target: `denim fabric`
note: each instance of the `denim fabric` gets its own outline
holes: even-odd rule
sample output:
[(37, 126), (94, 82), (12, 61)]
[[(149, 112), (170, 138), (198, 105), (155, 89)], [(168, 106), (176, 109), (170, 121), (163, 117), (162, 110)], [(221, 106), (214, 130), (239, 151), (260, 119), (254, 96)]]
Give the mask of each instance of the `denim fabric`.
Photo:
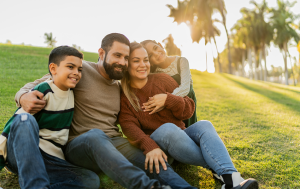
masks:
[(218, 175), (227, 174), (232, 174), (233, 172), (237, 172), (231, 160), (227, 150), (224, 144), (218, 135), (213, 125), (208, 121), (199, 121), (184, 130), (171, 123), (164, 124), (154, 131), (150, 136), (160, 147), (164, 151), (176, 160), (183, 163), (188, 164), (200, 166), (213, 169)]
[(77, 137), (68, 144), (65, 151), (65, 155), (68, 161), (76, 165), (92, 170), (97, 173), (102, 171), (111, 178), (126, 188), (131, 189), (131, 188), (138, 189), (150, 188), (155, 184), (159, 185), (160, 183), (170, 185), (172, 189), (181, 188), (193, 188), (174, 172), (172, 168), (168, 165), (168, 170), (164, 171), (160, 165), (160, 173), (158, 174), (154, 173), (150, 174), (148, 169), (145, 174), (145, 156), (142, 151), (131, 145), (128, 140), (121, 137), (114, 137), (110, 138), (102, 131), (98, 129), (93, 129)]
[(8, 169), (14, 173), (18, 174), (20, 187), (26, 189), (47, 188), (52, 189), (57, 188), (61, 189), (82, 188), (99, 188), (100, 184), (99, 178), (96, 173), (73, 165), (64, 160), (58, 158), (47, 154), (39, 149), (39, 127), (34, 117), (29, 114), (21, 114), (16, 116), (12, 124), (9, 136), (7, 142), (7, 153)]

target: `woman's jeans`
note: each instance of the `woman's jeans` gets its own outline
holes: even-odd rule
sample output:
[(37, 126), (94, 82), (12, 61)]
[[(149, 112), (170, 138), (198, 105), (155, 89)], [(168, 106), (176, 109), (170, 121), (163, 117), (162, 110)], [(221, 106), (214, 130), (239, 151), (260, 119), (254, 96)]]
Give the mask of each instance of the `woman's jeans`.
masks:
[(82, 188), (91, 189), (97, 189), (100, 185), (100, 181), (98, 175), (91, 171), (74, 165), (64, 160), (47, 154), (39, 149), (39, 127), (34, 117), (29, 114), (18, 114), (15, 118), (11, 126), (9, 136), (7, 142), (7, 153), (8, 169), (13, 172), (18, 174), (20, 187), (23, 189), (35, 189), (39, 188), (60, 189), (84, 189)]
[(237, 172), (232, 162), (225, 146), (220, 138), (217, 133), (213, 125), (208, 121), (199, 121), (184, 130), (182, 130), (177, 126), (175, 124), (169, 123), (164, 124), (157, 129), (152, 133), (150, 137), (155, 141), (166, 154), (172, 157), (176, 160), (183, 163), (188, 164), (199, 166), (206, 168), (210, 168), (215, 171), (219, 175), (228, 174), (232, 174), (233, 172)]
[(92, 129), (87, 132), (77, 137), (68, 143), (65, 151), (65, 155), (68, 161), (76, 165), (80, 166), (98, 173), (102, 171), (111, 178), (126, 188), (131, 189), (149, 189), (160, 181), (161, 184), (170, 185), (172, 189), (196, 189), (190, 185), (175, 172), (167, 162), (167, 171), (163, 170), (162, 166), (159, 167), (160, 171), (160, 174), (153, 173), (149, 173), (149, 169), (145, 171), (145, 156), (141, 150), (131, 145), (126, 138), (118, 137), (108, 137), (102, 130), (96, 129)]

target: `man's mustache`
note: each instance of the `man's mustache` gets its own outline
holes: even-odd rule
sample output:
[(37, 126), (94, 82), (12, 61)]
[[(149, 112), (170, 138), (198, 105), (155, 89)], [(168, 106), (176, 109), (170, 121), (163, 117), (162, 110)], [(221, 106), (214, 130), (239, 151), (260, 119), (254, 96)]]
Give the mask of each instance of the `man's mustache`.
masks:
[(112, 66), (114, 68), (119, 68), (123, 70), (123, 71), (127, 71), (127, 66), (114, 63)]

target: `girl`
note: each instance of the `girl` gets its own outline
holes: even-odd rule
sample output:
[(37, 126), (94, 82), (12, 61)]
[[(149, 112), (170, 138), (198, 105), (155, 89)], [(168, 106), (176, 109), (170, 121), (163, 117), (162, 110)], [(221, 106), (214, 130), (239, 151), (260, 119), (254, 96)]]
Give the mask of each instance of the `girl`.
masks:
[[(193, 88), (193, 83), (189, 67), (189, 63), (187, 59), (183, 57), (173, 56), (167, 56), (165, 51), (161, 44), (153, 40), (146, 40), (141, 43), (147, 51), (149, 60), (151, 65), (151, 73), (165, 73), (169, 75), (177, 82), (179, 86), (171, 93), (175, 95), (183, 97), (186, 96), (190, 97), (195, 102), (195, 108), (194, 113), (191, 118), (183, 121), (185, 124), (185, 128), (197, 122), (197, 116), (196, 111), (197, 103), (195, 94)], [(144, 104), (143, 108), (147, 111), (151, 111), (152, 114), (158, 111), (156, 110), (161, 110), (165, 102), (157, 96), (153, 96), (155, 97), (150, 98), (148, 102)]]

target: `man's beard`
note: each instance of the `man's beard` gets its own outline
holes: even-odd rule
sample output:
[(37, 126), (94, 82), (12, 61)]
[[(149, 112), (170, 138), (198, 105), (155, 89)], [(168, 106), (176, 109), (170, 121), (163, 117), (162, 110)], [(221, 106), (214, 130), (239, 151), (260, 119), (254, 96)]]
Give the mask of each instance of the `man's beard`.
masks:
[[(104, 68), (110, 79), (119, 80), (123, 78), (125, 71), (126, 73), (127, 67), (128, 66), (119, 65), (121, 64), (113, 63), (112, 65), (106, 62), (106, 54), (103, 62), (103, 64)], [(122, 69), (121, 73), (120, 71), (115, 71), (115, 68), (120, 68)]]

